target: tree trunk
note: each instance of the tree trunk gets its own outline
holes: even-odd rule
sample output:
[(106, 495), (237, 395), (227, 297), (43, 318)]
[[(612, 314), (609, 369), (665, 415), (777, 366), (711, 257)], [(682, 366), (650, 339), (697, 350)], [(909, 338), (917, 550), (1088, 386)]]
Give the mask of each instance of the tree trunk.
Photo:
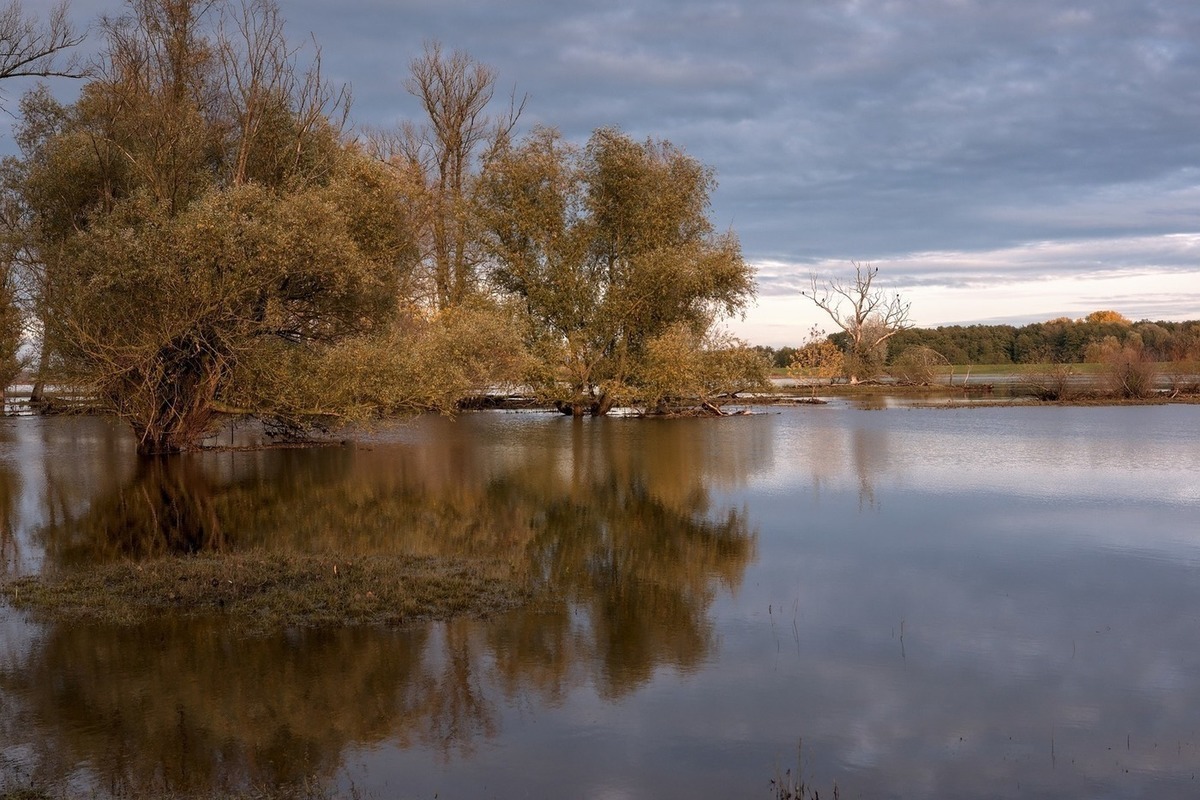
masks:
[(39, 407), (45, 405), (45, 374), (47, 366), (47, 350), (44, 340), (39, 352), (38, 364), (29, 400), (31, 407)]
[(602, 393), (598, 401), (593, 404), (591, 411), (591, 416), (598, 417), (606, 416), (611, 410), (614, 404), (613, 398), (606, 393)]

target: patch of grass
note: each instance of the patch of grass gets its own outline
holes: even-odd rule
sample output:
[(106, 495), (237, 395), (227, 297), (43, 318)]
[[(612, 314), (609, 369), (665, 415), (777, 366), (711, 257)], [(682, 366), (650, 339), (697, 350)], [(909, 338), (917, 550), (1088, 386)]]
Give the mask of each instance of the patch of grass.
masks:
[(88, 621), (133, 625), (164, 614), (223, 616), (250, 633), (281, 628), (341, 625), (400, 625), (411, 621), (497, 613), (531, 600), (530, 585), (511, 569), (469, 560), (382, 555), (351, 557), (261, 553), (167, 557), (148, 561), (116, 563), (9, 581), (0, 586), (0, 592), (14, 606), (44, 620)]
[[(348, 793), (340, 794), (315, 782), (307, 782), (301, 785), (228, 791), (213, 791), (177, 792), (166, 790), (141, 792), (128, 790), (102, 794), (98, 793), (82, 794), (82, 798), (115, 798), (119, 800), (337, 800), (342, 797), (351, 800), (367, 800), (367, 796), (352, 787)], [(81, 794), (63, 789), (49, 789), (30, 786), (18, 788), (0, 789), (0, 800), (79, 800)]]

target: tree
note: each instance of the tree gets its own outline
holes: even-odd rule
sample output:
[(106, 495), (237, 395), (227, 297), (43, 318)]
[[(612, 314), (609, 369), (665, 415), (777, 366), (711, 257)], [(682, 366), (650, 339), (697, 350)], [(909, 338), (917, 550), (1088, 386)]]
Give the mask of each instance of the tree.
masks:
[(21, 352), (24, 332), (24, 319), (16, 298), (16, 292), (11, 271), (5, 271), (0, 277), (0, 414), (4, 414), (4, 404), (7, 397), (7, 388), (14, 383), (26, 365), (26, 361)]
[(421, 228), (422, 261), (429, 279), (432, 304), (440, 310), (463, 304), (476, 287), (478, 266), (482, 255), (474, 199), (484, 156), (507, 140), (525, 104), (513, 98), (506, 113), (489, 114), (497, 78), (495, 70), (458, 51), (446, 53), (438, 41), (426, 42), (422, 55), (412, 60), (405, 88), (420, 101), (426, 118), (423, 124), (405, 123), (396, 134), (375, 137), (377, 155), (404, 174), (410, 204), (422, 210), (418, 217)]
[(912, 327), (910, 316), (911, 303), (897, 294), (889, 294), (875, 284), (879, 269), (870, 265), (852, 262), (856, 274), (851, 281), (835, 277), (821, 283), (815, 274), (811, 276), (811, 289), (801, 293), (829, 316), (847, 337), (846, 368), (851, 383), (857, 383), (862, 376), (870, 374), (884, 363), (886, 356), (887, 341), (902, 331)]
[[(68, 5), (65, 0), (52, 8), (46, 21), (40, 24), (36, 18), (26, 15), (19, 0), (10, 0), (0, 11), (0, 79), (20, 77), (80, 77), (83, 73), (77, 60), (73, 59), (60, 66), (57, 56), (83, 42), (83, 36), (75, 32), (67, 16)], [(21, 250), (11, 225), (5, 225), (3, 263), (0, 267), (0, 412), (7, 388), (25, 366), (21, 353), (24, 329), (24, 309), (20, 308), (17, 286), (22, 276), (18, 274)], [(10, 222), (9, 208), (5, 208), (5, 223)]]
[(613, 128), (596, 130), (583, 150), (564, 142), (556, 130), (538, 129), (517, 145), (499, 147), (483, 177), (480, 206), (491, 256), (489, 278), (496, 292), (519, 299), (530, 320), (528, 344), (538, 366), (527, 379), (567, 413), (600, 415), (647, 392), (644, 372), (650, 343), (683, 325), (693, 343), (702, 342), (720, 317), (740, 311), (753, 293), (752, 275), (733, 233), (716, 234), (706, 214), (714, 184), (712, 171), (667, 142), (637, 142)]
[(0, 79), (19, 77), (79, 77), (84, 73), (77, 60), (72, 59), (60, 66), (58, 56), (81, 43), (84, 37), (76, 33), (67, 16), (68, 5), (64, 0), (51, 9), (47, 20), (43, 24), (24, 13), (20, 0), (9, 0), (0, 11)]
[(687, 413), (723, 414), (722, 407), (735, 399), (739, 392), (765, 390), (769, 385), (769, 361), (760, 351), (727, 334), (708, 332), (700, 339), (687, 324), (677, 324), (649, 341), (639, 369), (639, 401), (645, 413), (668, 415)]
[[(231, 405), (270, 418), (298, 419), (305, 409), (268, 390), (285, 385), (309, 387), (290, 396), (319, 396), (314, 383), (331, 347), (379, 329), (396, 307), (396, 288), (413, 251), (390, 174), (353, 146), (343, 144), (329, 112), (338, 96), (312, 71), (301, 71), (273, 29), (273, 6), (262, 0), (242, 6), (247, 31), (266, 31), (269, 57), (255, 59), (250, 36), (238, 43), (215, 24), (213, 4), (196, 0), (130, 0), (130, 16), (104, 22), (108, 45), (101, 68), (59, 125), (49, 128), (20, 185), (30, 240), (43, 263), (44, 331), (60, 370), (132, 425), (142, 453), (172, 452), (195, 446), (208, 431), (218, 408)], [(308, 405), (307, 411), (338, 413), (337, 407)]]
[(1110, 323), (1125, 326), (1129, 326), (1132, 324), (1128, 318), (1116, 311), (1112, 310), (1099, 310), (1090, 313), (1081, 321), (1092, 324)]
[(844, 373), (845, 359), (843, 351), (826, 336), (824, 331), (814, 325), (810, 330), (808, 338), (800, 348), (794, 350), (791, 362), (788, 366), (788, 374), (795, 378), (806, 379), (816, 379), (812, 384), (812, 395), (816, 396), (817, 381), (824, 379), (830, 381)]

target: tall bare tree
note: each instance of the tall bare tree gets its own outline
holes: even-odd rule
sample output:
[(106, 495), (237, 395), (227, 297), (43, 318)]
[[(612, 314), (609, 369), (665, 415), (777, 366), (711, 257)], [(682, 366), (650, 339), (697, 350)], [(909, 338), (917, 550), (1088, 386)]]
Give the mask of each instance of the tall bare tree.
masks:
[(405, 88), (419, 100), (426, 115), (423, 124), (405, 123), (391, 144), (390, 161), (408, 171), (411, 185), (420, 190), (419, 205), (423, 207), (425, 222), (424, 260), (431, 276), (433, 298), (438, 309), (460, 305), (472, 291), (481, 254), (472, 203), (483, 156), (509, 137), (524, 107), (524, 99), (511, 98), (506, 112), (490, 114), (497, 76), (494, 69), (459, 51), (445, 52), (439, 42), (427, 42), (422, 55), (412, 60)]
[(853, 279), (833, 278), (823, 281), (815, 274), (811, 276), (811, 288), (801, 293), (827, 314), (847, 336), (846, 369), (851, 383), (856, 383), (876, 367), (881, 366), (886, 353), (886, 342), (900, 332), (912, 327), (910, 316), (911, 302), (876, 285), (879, 269), (868, 264), (852, 262), (855, 272)]

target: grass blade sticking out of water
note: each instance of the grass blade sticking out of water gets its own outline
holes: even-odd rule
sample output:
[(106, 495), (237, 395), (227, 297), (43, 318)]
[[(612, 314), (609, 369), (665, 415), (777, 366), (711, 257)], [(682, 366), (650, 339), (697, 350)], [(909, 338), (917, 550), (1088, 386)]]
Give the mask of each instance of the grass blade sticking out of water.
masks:
[(48, 575), (22, 578), (4, 583), (0, 591), (11, 604), (39, 619), (135, 624), (168, 612), (188, 616), (219, 614), (250, 633), (295, 626), (359, 625), (397, 625), (412, 621), (501, 612), (530, 600), (528, 584), (508, 568), (466, 560), (383, 555), (342, 558), (331, 556), (264, 553), (172, 557), (140, 562), (123, 562)]

